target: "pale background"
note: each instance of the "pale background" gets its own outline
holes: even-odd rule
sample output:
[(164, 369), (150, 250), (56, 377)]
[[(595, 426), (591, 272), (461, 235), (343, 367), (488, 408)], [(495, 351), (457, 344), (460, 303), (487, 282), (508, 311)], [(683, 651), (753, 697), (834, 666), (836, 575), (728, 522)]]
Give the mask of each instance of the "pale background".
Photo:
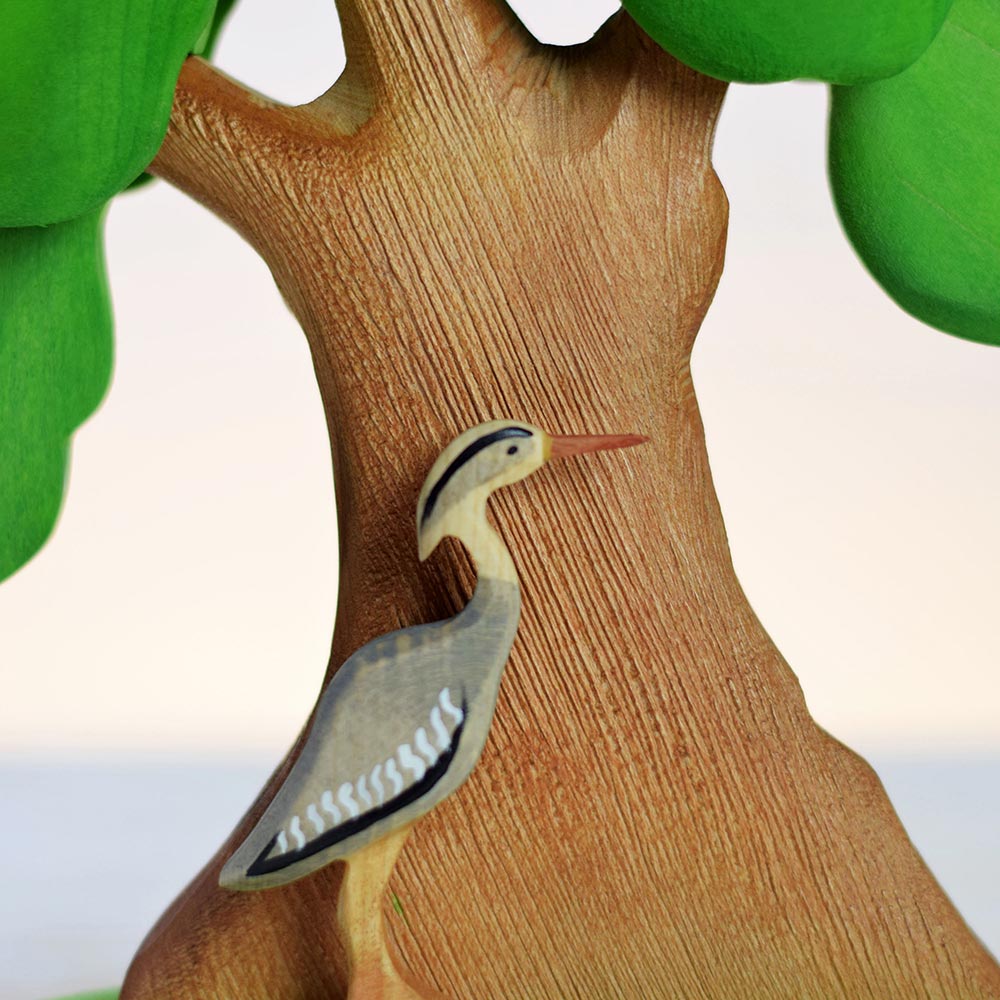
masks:
[[(109, 399), (76, 437), (70, 489), (59, 529), (40, 556), (0, 588), (0, 997), (17, 1000), (118, 981), (144, 931), (231, 827), (305, 719), (323, 675), (336, 600), (335, 518), (325, 428), (304, 340), (255, 253), (206, 212), (161, 183), (116, 201), (108, 219), (108, 253), (117, 322), (117, 367)], [(826, 188), (824, 157), (826, 90), (817, 84), (731, 88), (720, 127), (715, 160), (733, 206), (727, 269), (695, 350), (694, 373), (736, 567), (751, 601), (798, 675), (815, 718), (876, 765), (915, 840), (978, 934), (1000, 951), (1000, 636), (998, 632), (1000, 351), (946, 337), (903, 314), (871, 281), (841, 235)], [(299, 103), (325, 90), (343, 64), (331, 0), (242, 0), (215, 61), (271, 96)], [(556, 14), (569, 42), (586, 32), (579, 2), (572, 17)]]

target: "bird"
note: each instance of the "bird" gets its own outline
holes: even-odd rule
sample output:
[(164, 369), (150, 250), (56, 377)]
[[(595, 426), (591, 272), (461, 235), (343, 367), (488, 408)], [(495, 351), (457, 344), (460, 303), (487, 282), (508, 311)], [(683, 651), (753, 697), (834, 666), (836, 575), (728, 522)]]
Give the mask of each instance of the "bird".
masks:
[[(520, 588), (512, 556), (485, 516), (490, 493), (532, 475), (551, 459), (639, 444), (649, 439), (638, 435), (552, 435), (527, 422), (494, 419), (463, 432), (443, 450), (429, 471), (418, 498), (416, 522), (419, 560), (425, 561), (447, 535), (462, 541), (477, 567), (474, 595), (454, 618), (386, 633), (363, 646), (345, 661), (323, 690), (299, 756), (250, 832), (222, 867), (219, 882), (224, 889), (241, 891), (272, 888), (297, 880), (339, 859), (348, 863), (338, 911), (352, 965), (366, 964), (372, 974), (393, 976), (381, 939), (381, 898), (398, 853), (412, 824), (456, 791), (471, 774), (485, 746), (495, 710), (501, 677), (514, 641), (520, 615)], [(397, 993), (383, 987), (384, 996), (417, 997), (434, 996), (399, 985)]]

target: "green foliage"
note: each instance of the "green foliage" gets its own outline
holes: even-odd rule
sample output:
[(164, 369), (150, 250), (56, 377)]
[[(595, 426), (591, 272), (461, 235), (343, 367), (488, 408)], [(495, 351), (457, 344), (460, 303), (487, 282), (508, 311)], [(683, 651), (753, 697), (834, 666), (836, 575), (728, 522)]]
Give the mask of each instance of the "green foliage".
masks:
[(951, 0), (624, 0), (624, 7), (657, 43), (688, 65), (704, 73), (728, 81), (763, 82), (807, 78), (845, 84), (891, 76), (915, 61), (932, 41), (949, 8)]
[(994, 0), (957, 0), (936, 41), (916, 64), (893, 79), (851, 88), (835, 88), (830, 126), (830, 176), (840, 215), (848, 235), (870, 271), (903, 308), (931, 325), (969, 339), (1000, 345), (1000, 9)]
[(391, 904), (395, 912), (399, 915), (407, 929), (411, 929), (401, 901), (395, 892), (390, 891)]
[[(236, 0), (217, 0), (213, 17), (204, 30), (201, 36), (192, 47), (192, 53), (203, 57), (207, 59), (213, 51), (228, 15), (235, 4)], [(127, 190), (134, 190), (143, 186), (155, 179), (152, 174), (144, 172), (129, 184)]]
[(0, 144), (0, 227), (42, 225), (66, 220), (95, 209), (135, 179), (153, 158), (165, 134), (180, 65), (210, 24), (215, 0), (107, 0), (101, 3), (68, 3), (63, 0), (12, 0), (5, 4), (0, 39), (0, 120), (3, 124), (3, 140)]
[(102, 211), (96, 211), (78, 219), (52, 226), (0, 230), (0, 488), (0, 579), (4, 579), (39, 549), (53, 527), (61, 502), (71, 434), (99, 403), (108, 385), (112, 362), (112, 323), (102, 249)]
[(82, 994), (75, 994), (71, 997), (62, 998), (62, 1000), (118, 1000), (120, 992), (118, 989), (110, 989), (90, 992)]
[(137, 178), (163, 140), (180, 65), (191, 50), (209, 52), (235, 0), (148, 0), (115, 0), (97, 5), (43, 0), (15, 0), (5, 7), (0, 40), (0, 115), (4, 136), (0, 148), (0, 224), (14, 228), (0, 229), (0, 581), (12, 573), (38, 550), (52, 530), (61, 505), (72, 431), (96, 408), (109, 382), (112, 352), (112, 325), (101, 244), (103, 201)]
[(201, 55), (207, 59), (214, 50), (223, 27), (234, 5), (237, 0), (217, 0), (213, 17), (193, 49), (195, 53)]

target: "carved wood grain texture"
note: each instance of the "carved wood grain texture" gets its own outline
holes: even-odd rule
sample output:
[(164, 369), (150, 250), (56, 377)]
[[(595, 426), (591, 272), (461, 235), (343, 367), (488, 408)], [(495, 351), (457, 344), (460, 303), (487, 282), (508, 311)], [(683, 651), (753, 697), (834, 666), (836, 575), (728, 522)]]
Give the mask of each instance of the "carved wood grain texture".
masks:
[[(385, 905), (385, 918), (403, 966), (453, 1000), (885, 998), (1000, 998), (999, 970), (951, 906), (909, 842), (871, 768), (814, 724), (792, 673), (751, 611), (734, 575), (688, 369), (691, 346), (723, 266), (727, 204), (709, 158), (723, 87), (660, 53), (623, 14), (591, 44), (562, 54), (534, 44), (501, 5), (485, 0), (358, 0), (342, 9), (350, 70), (327, 95), (301, 109), (278, 108), (192, 58), (181, 75), (171, 126), (154, 170), (217, 212), (258, 248), (307, 335), (330, 427), (341, 538), (341, 584), (329, 671), (376, 634), (454, 613), (471, 593), (470, 565), (457, 546), (444, 546), (425, 567), (416, 558), (413, 509), (422, 479), (441, 446), (466, 427), (490, 418), (528, 419), (554, 433), (637, 431), (653, 438), (640, 450), (553, 467), (493, 498), (492, 514), (517, 563), (526, 601), (483, 762), (463, 789), (413, 830), (391, 881), (407, 922)], [(313, 1000), (346, 996), (345, 960), (336, 917), (341, 864), (266, 894), (228, 894), (215, 886), (221, 862), (261, 810), (285, 763), (229, 841), (153, 929), (128, 972), (126, 1000)]]

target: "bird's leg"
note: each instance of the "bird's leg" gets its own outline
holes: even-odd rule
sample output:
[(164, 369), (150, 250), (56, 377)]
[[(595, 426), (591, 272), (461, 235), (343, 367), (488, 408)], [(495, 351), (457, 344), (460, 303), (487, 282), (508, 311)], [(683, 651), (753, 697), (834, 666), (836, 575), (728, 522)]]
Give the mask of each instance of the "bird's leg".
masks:
[(389, 878), (409, 830), (408, 825), (367, 846), (347, 859), (347, 866), (339, 897), (338, 918), (348, 957), (350, 981), (347, 1000), (444, 1000), (441, 994), (422, 986), (397, 967), (385, 939), (383, 917), (383, 900)]

